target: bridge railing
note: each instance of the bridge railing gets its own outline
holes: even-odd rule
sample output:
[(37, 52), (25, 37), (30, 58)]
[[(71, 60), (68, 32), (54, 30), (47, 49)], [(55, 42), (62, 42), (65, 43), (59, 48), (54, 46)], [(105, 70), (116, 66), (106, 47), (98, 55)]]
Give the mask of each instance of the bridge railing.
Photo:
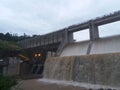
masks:
[(31, 38), (23, 40), (18, 42), (18, 44), (24, 48), (30, 48), (39, 46), (43, 46), (52, 44), (62, 42), (62, 41), (64, 38), (63, 39), (64, 33), (64, 31), (57, 31), (59, 32), (55, 32), (44, 35), (38, 36)]

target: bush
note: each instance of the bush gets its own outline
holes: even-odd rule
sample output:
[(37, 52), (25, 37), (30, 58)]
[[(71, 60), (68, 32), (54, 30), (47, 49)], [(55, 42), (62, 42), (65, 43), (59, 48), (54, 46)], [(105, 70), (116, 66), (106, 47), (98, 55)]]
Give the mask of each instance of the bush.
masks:
[(10, 90), (11, 87), (17, 84), (17, 82), (15, 78), (13, 77), (0, 75), (0, 90)]

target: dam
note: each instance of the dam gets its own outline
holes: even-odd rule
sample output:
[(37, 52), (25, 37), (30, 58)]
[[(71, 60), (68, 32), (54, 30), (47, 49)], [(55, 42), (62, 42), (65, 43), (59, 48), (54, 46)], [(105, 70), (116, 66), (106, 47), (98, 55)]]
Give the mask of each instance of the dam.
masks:
[[(32, 63), (32, 69), (36, 69), (33, 66), (37, 66), (38, 67), (36, 71), (39, 71), (40, 69), (41, 63), (42, 67), (43, 71), (39, 74), (42, 74), (44, 78), (48, 80), (67, 81), (73, 82), (90, 84), (97, 85), (101, 85), (112, 87), (112, 89), (100, 89), (103, 90), (120, 90), (120, 40), (120, 36), (119, 34), (114, 36), (105, 37), (103, 38), (99, 37), (99, 33), (98, 26), (99, 26), (110, 23), (120, 21), (120, 10), (109, 15), (105, 15), (105, 16), (89, 20), (83, 23), (75, 25), (70, 26), (55, 32), (50, 33), (43, 35), (38, 36), (20, 41), (17, 43), (20, 45), (27, 51), (31, 53), (31, 61), (35, 61)], [(74, 42), (73, 37), (73, 32), (84, 30), (85, 29), (89, 29), (90, 39), (90, 40), (83, 41), (79, 42)], [(43, 54), (43, 59), (40, 58), (34, 59), (36, 57), (32, 56), (36, 53), (40, 53), (38, 52), (42, 52), (41, 55)], [(101, 90), (98, 88), (94, 90)], [(41, 61), (42, 59), (42, 63), (37, 62)], [(89, 89), (90, 88), (86, 89), (89, 90)], [(33, 72), (36, 73), (38, 72)]]

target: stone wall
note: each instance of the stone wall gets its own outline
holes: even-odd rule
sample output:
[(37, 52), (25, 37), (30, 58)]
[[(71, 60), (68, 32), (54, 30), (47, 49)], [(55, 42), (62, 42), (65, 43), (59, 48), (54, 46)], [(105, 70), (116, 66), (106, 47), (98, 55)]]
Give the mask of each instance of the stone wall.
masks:
[(118, 86), (120, 86), (120, 57), (120, 53), (112, 53), (110, 54), (89, 55), (79, 56), (61, 57), (56, 57), (47, 59), (45, 63), (44, 72), (44, 78), (52, 79), (65, 80), (69, 80), (80, 82), (89, 83), (105, 85)]

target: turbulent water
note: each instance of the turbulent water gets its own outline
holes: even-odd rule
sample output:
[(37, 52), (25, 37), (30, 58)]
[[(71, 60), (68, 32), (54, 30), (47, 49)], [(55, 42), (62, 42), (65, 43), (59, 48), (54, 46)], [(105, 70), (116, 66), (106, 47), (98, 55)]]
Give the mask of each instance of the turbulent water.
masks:
[(91, 55), (81, 56), (61, 57), (56, 57), (47, 59), (45, 63), (44, 74), (44, 78), (60, 80), (74, 81), (86, 83), (100, 84), (103, 85), (120, 86), (120, 53), (116, 53), (114, 54), (95, 55)]
[(73, 67), (72, 69), (74, 59), (76, 58), (74, 57), (65, 57), (59, 58), (55, 57), (57, 58), (51, 58), (46, 60), (45, 64), (44, 75), (45, 78), (55, 79), (64, 80), (72, 80), (72, 76), (73, 70), (72, 71)]

